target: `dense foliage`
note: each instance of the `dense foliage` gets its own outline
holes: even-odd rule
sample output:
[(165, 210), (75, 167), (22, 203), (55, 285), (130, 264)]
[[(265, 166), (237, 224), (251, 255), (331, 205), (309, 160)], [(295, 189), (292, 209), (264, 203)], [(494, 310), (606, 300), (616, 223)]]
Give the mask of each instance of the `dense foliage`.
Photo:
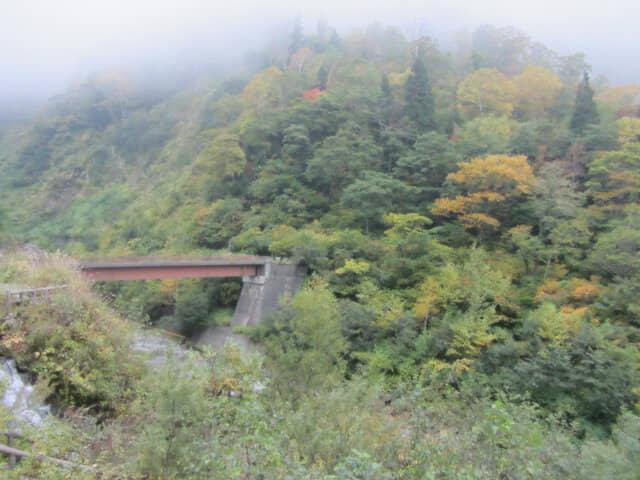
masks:
[[(50, 377), (52, 365), (68, 365), (55, 355), (70, 350), (73, 359), (53, 387), (62, 402), (99, 405), (110, 422), (97, 428), (114, 445), (140, 439), (126, 464), (145, 478), (250, 478), (416, 478), (635, 478), (640, 384), (640, 86), (608, 87), (602, 79), (590, 80), (583, 55), (559, 56), (517, 31), (484, 26), (448, 53), (427, 36), (409, 42), (396, 29), (373, 26), (341, 37), (325, 28), (305, 36), (298, 25), (288, 45), (252, 57), (256, 70), (159, 97), (123, 75), (101, 74), (50, 102), (32, 124), (5, 131), (0, 138), (0, 240), (6, 245), (29, 243), (75, 256), (211, 253), (221, 250), (289, 257), (309, 268), (310, 283), (267, 323), (247, 333), (262, 345), (268, 379), (261, 366), (252, 364), (253, 381), (270, 382), (265, 394), (252, 393), (245, 362), (235, 357), (192, 368), (194, 374), (152, 381), (134, 371), (111, 372), (109, 364), (122, 346), (105, 340), (104, 375), (92, 380), (73, 368), (88, 355), (72, 336), (52, 344), (50, 354), (37, 342), (60, 337), (55, 314), (42, 306), (27, 314), (21, 339), (31, 345), (14, 353), (20, 360), (44, 351), (45, 358), (32, 365), (34, 373)], [(190, 335), (205, 325), (225, 323), (240, 289), (237, 281), (212, 281), (130, 283), (100, 287), (120, 312)], [(60, 307), (90, 339), (111, 333), (91, 330), (80, 314), (97, 315), (101, 308), (77, 298)], [(125, 401), (133, 413), (125, 420), (114, 405)], [(245, 398), (232, 400), (221, 392), (244, 388)], [(117, 463), (122, 451), (115, 447), (104, 464)], [(141, 422), (142, 411), (154, 412), (153, 421)]]
[[(421, 479), (426, 478), (565, 478), (570, 479), (637, 478), (636, 464), (640, 418), (629, 412), (621, 413), (607, 438), (599, 439), (590, 434), (579, 443), (574, 436), (582, 430), (568, 424), (562, 414), (550, 414), (537, 404), (513, 393), (497, 392), (487, 396), (485, 383), (470, 381), (454, 386), (440, 380), (439, 368), (428, 366), (390, 389), (385, 377), (374, 375), (372, 370), (344, 377), (349, 368), (343, 355), (358, 337), (344, 333), (348, 310), (358, 310), (355, 303), (342, 308), (325, 283), (318, 278), (305, 288), (266, 327), (265, 356), (242, 354), (232, 346), (217, 354), (206, 350), (185, 355), (151, 359), (131, 348), (132, 324), (123, 321), (86, 288), (65, 258), (20, 253), (3, 258), (0, 267), (2, 280), (35, 286), (64, 281), (70, 287), (37, 303), (25, 303), (12, 309), (0, 333), (1, 352), (14, 356), (22, 367), (32, 373), (38, 391), (49, 394), (59, 412), (37, 427), (20, 427), (30, 441), (19, 439), (15, 446), (89, 467), (85, 471), (64, 468), (37, 457), (24, 458), (14, 470), (6, 471), (4, 478), (193, 478)], [(555, 360), (553, 370), (540, 369), (536, 375), (546, 374), (549, 383), (562, 387), (563, 373), (576, 382), (584, 372)], [(617, 400), (594, 398), (623, 392), (591, 390), (588, 402), (608, 402), (612, 407)], [(10, 412), (0, 403), (0, 430), (12, 427)], [(383, 367), (381, 352), (394, 347), (379, 336), (376, 366)], [(558, 398), (552, 388), (546, 388), (546, 400)], [(582, 363), (588, 367), (596, 357), (587, 357)], [(558, 396), (565, 402), (572, 402), (572, 395)], [(538, 361), (554, 360), (559, 351)], [(572, 354), (585, 345), (574, 344)]]

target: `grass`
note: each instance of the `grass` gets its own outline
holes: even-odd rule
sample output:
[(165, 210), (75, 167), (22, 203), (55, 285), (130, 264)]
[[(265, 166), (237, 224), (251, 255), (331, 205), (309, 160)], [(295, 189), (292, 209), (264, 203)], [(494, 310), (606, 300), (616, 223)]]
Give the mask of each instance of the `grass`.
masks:
[(234, 309), (230, 307), (225, 308), (221, 308), (214, 311), (209, 314), (205, 322), (205, 325), (210, 326), (229, 326), (231, 323), (234, 311)]

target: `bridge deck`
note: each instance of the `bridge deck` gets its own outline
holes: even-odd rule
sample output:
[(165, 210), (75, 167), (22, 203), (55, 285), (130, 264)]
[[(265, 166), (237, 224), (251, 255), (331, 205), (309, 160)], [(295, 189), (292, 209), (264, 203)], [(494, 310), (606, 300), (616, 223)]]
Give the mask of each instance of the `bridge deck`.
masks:
[(94, 281), (132, 280), (157, 279), (201, 278), (246, 276), (245, 275), (253, 276), (262, 274), (267, 257), (251, 256), (219, 256), (217, 257), (118, 257), (102, 259), (87, 259), (80, 261), (79, 268), (87, 279)]

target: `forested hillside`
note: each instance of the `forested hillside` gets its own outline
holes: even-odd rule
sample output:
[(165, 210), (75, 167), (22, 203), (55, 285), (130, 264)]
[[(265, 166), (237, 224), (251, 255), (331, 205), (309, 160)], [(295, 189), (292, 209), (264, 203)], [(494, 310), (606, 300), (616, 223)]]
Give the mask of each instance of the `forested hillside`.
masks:
[[(220, 457), (183, 463), (166, 454), (166, 478), (200, 478), (229, 468), (233, 478), (304, 478), (640, 478), (637, 468), (640, 392), (640, 84), (609, 87), (604, 77), (592, 78), (584, 55), (559, 56), (515, 29), (482, 26), (447, 52), (428, 36), (409, 41), (397, 29), (373, 26), (341, 36), (328, 27), (306, 35), (297, 25), (286, 44), (248, 55), (248, 68), (234, 75), (214, 76), (187, 88), (158, 89), (123, 72), (100, 72), (48, 102), (32, 122), (0, 131), (0, 241), (7, 249), (26, 243), (76, 256), (187, 254), (226, 251), (289, 257), (309, 267), (309, 284), (267, 323), (245, 333), (263, 346), (268, 398), (248, 393), (247, 411), (197, 389), (200, 376), (177, 395), (193, 409), (231, 416), (242, 426), (236, 431), (224, 423), (222, 440), (209, 438)], [(120, 313), (189, 335), (204, 326), (224, 322), (240, 291), (238, 280), (129, 283), (100, 287)], [(168, 424), (185, 453), (203, 431), (170, 418), (172, 411), (156, 425), (160, 433)], [(156, 478), (150, 451), (140, 451), (139, 478)], [(16, 269), (0, 269), (0, 282), (11, 282)]]

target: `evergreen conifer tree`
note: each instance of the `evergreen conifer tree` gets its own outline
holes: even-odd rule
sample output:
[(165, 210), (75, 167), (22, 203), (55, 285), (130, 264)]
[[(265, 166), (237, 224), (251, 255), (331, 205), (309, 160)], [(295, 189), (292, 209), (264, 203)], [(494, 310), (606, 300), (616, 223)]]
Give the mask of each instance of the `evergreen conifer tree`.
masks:
[(416, 58), (412, 67), (412, 72), (406, 82), (406, 111), (408, 116), (416, 126), (417, 130), (421, 133), (435, 129), (434, 112), (434, 102), (431, 85), (424, 62), (424, 53), (422, 48), (419, 48)]
[(594, 93), (589, 83), (589, 76), (587, 72), (584, 72), (583, 79), (579, 85), (577, 91), (573, 114), (571, 119), (570, 126), (571, 129), (574, 133), (579, 134), (583, 132), (587, 125), (599, 123), (599, 117), (593, 97)]
[(382, 95), (385, 97), (390, 97), (391, 95), (391, 89), (388, 77), (386, 74), (383, 74), (381, 81), (381, 87)]
[(317, 86), (323, 91), (327, 89), (328, 78), (329, 76), (329, 71), (326, 67), (325, 65), (322, 65), (318, 71), (317, 74)]

